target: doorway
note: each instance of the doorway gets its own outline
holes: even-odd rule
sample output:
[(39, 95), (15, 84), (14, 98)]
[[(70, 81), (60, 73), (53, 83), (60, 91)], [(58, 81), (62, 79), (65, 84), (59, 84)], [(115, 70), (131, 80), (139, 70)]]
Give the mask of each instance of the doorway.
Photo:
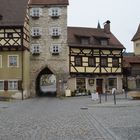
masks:
[(56, 77), (52, 72), (51, 70), (46, 67), (46, 68), (43, 69), (38, 75), (36, 81), (36, 92), (37, 96), (47, 96), (51, 97), (49, 96), (53, 97), (56, 96)]
[(102, 88), (103, 84), (103, 79), (96, 79), (96, 91), (100, 94), (104, 93), (103, 92), (103, 86)]

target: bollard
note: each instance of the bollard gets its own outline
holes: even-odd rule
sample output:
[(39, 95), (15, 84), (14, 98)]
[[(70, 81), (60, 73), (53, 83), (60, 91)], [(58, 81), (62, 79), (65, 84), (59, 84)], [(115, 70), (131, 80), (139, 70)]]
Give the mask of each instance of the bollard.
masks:
[(101, 94), (99, 92), (99, 102), (101, 105)]
[(113, 93), (114, 97), (114, 105), (116, 105), (116, 93), (115, 89)]
[(127, 93), (123, 88), (123, 92), (125, 95), (125, 99), (127, 99)]
[(107, 93), (105, 93), (105, 100), (107, 103)]

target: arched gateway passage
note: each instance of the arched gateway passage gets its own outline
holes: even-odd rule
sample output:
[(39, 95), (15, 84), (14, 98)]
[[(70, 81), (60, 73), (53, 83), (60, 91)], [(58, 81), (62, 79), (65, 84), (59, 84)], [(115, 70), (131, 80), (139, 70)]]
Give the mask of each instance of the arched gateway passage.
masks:
[(39, 96), (56, 96), (56, 77), (52, 72), (51, 70), (46, 67), (46, 68), (43, 69), (38, 75), (36, 79), (36, 94)]

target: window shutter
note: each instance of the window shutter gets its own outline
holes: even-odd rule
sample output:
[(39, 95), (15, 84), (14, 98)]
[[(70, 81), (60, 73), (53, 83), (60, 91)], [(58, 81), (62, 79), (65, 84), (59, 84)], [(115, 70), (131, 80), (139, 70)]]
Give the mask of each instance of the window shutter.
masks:
[(59, 26), (58, 30), (58, 34), (61, 35), (61, 28)]
[(58, 51), (59, 53), (63, 50), (61, 50), (61, 45), (58, 45)]
[(33, 53), (33, 52), (34, 48), (33, 50), (34, 45), (32, 43), (30, 50), (31, 53)]
[(49, 11), (49, 16), (52, 16), (52, 8), (50, 8)]
[(50, 46), (50, 52), (53, 53), (53, 46), (54, 45)]
[(4, 81), (4, 90), (8, 90), (8, 81)]
[(39, 35), (42, 35), (42, 28), (39, 27)]
[(31, 36), (34, 36), (34, 28), (32, 28), (31, 31)]
[(39, 8), (39, 14), (41, 17), (43, 13), (42, 8)]
[(18, 82), (18, 90), (22, 90), (22, 81), (20, 79)]
[(33, 16), (33, 9), (30, 9), (30, 16)]
[(59, 17), (61, 14), (61, 10), (62, 9), (58, 8), (58, 13)]
[(42, 51), (42, 46), (40, 44), (39, 47), (39, 51), (40, 53), (44, 51)]

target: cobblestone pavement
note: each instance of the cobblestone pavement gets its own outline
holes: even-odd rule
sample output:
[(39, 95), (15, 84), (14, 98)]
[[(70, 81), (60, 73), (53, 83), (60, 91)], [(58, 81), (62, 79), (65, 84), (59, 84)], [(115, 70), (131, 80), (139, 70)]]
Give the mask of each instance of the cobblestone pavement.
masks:
[(115, 105), (110, 101), (106, 103), (99, 104), (98, 101), (92, 101), (90, 97), (87, 96), (83, 97), (73, 97), (61, 99), (57, 98), (37, 98), (20, 101), (0, 102), (0, 140), (140, 140), (140, 101), (123, 100)]

